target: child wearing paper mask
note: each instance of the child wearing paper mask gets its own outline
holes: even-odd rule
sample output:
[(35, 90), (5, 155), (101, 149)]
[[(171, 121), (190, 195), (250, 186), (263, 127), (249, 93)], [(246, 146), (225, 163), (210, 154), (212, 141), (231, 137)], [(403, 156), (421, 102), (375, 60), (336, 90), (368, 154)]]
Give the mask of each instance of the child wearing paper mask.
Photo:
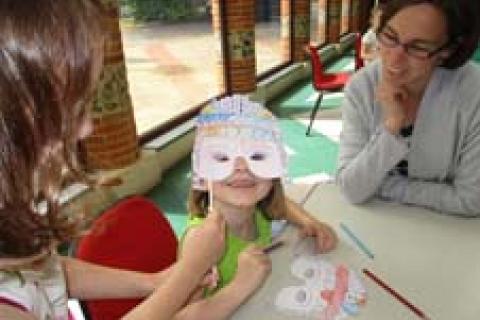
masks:
[[(193, 179), (189, 202), (190, 220), (185, 237), (189, 237), (189, 229), (202, 223), (209, 210), (216, 210), (224, 217), (227, 226), (226, 245), (225, 253), (218, 265), (219, 280), (215, 294), (197, 302), (207, 304), (221, 299), (224, 313), (219, 315), (219, 309), (203, 308), (201, 314), (210, 319), (222, 319), (227, 317), (262, 284), (270, 271), (271, 263), (269, 257), (261, 250), (271, 242), (271, 219), (285, 219), (298, 226), (303, 235), (313, 236), (317, 238), (318, 252), (330, 251), (336, 245), (336, 236), (331, 228), (310, 216), (300, 207), (285, 197), (281, 181), (287, 170), (287, 156), (282, 143), (280, 130), (277, 122), (273, 115), (261, 105), (250, 101), (245, 96), (232, 96), (213, 103), (202, 111), (198, 117), (196, 138), (192, 157)], [(231, 292), (237, 299), (223, 298)]]

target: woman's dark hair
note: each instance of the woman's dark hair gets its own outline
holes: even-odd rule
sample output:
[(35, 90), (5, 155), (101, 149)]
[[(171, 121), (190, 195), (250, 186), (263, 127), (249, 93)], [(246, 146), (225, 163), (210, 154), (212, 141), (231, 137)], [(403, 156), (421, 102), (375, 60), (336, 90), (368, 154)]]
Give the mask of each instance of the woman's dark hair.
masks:
[[(76, 223), (60, 213), (59, 194), (66, 178), (81, 177), (82, 172), (76, 158), (76, 152), (80, 130), (88, 118), (87, 106), (93, 94), (103, 63), (103, 47), (101, 7), (95, 0), (1, 0), (0, 5), (0, 257), (22, 257), (38, 253), (55, 243), (68, 240), (76, 229)], [(45, 200), (46, 208), (39, 207), (39, 199)]]
[(448, 31), (449, 46), (452, 52), (448, 58), (443, 62), (441, 66), (451, 70), (459, 67), (469, 60), (479, 44), (480, 32), (480, 5), (478, 0), (390, 0), (384, 2), (382, 7), (383, 11), (380, 19), (379, 32), (383, 29), (388, 21), (400, 11), (408, 7), (421, 4), (431, 4), (443, 12), (446, 18)]

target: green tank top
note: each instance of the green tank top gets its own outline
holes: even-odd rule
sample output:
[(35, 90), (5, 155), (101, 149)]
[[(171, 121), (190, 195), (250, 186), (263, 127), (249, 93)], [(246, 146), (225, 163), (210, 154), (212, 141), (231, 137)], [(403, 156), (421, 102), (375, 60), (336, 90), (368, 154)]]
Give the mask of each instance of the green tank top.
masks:
[[(224, 255), (217, 266), (219, 274), (219, 283), (217, 287), (213, 292), (208, 292), (211, 294), (231, 282), (237, 270), (237, 263), (239, 254), (250, 244), (253, 243), (263, 246), (267, 245), (271, 243), (271, 222), (265, 217), (261, 211), (257, 209), (255, 213), (255, 220), (257, 228), (257, 232), (258, 236), (256, 240), (252, 241), (245, 241), (231, 234), (227, 229), (226, 246)], [(186, 233), (189, 228), (201, 224), (205, 218), (196, 217), (188, 219)]]

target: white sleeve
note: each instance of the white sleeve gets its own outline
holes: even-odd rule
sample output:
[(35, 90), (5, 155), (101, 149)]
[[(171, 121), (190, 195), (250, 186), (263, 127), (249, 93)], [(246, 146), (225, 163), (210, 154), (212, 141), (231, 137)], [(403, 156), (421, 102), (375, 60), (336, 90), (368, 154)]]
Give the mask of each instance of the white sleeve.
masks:
[(461, 152), (455, 174), (452, 181), (442, 182), (417, 180), (397, 175), (387, 177), (384, 181), (379, 191), (379, 196), (383, 198), (407, 204), (412, 204), (427, 207), (438, 211), (470, 217), (480, 217), (480, 124), (472, 126), (471, 132), (469, 133), (465, 143), (461, 148)]
[(23, 307), (27, 310), (33, 310), (34, 301), (33, 301), (31, 284), (26, 283), (22, 283), (22, 281), (16, 274), (0, 271), (0, 297), (19, 305)]
[(66, 286), (63, 270), (58, 258), (54, 255), (48, 262), (44, 262), (45, 266), (43, 272), (27, 270), (22, 271), (22, 279), (18, 274), (0, 271), (0, 296), (23, 307), (39, 319), (53, 319), (53, 314), (57, 320), (68, 318)]
[(337, 175), (337, 182), (345, 197), (352, 203), (360, 203), (366, 201), (375, 194), (390, 170), (401, 160), (405, 158), (409, 150), (407, 143), (402, 139), (391, 134), (381, 125), (377, 126), (372, 135), (373, 115), (369, 113), (372, 107), (365, 104), (373, 104), (373, 99), (367, 99), (363, 93), (368, 89), (356, 84), (363, 79), (355, 79), (345, 88), (345, 97), (342, 107), (342, 131), (340, 139), (339, 161)]

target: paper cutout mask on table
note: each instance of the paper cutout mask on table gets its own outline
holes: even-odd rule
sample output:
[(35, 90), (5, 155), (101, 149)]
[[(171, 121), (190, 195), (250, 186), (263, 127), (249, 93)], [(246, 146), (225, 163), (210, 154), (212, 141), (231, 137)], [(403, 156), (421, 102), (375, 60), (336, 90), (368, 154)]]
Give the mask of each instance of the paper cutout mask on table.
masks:
[(281, 141), (281, 133), (276, 119), (268, 110), (258, 103), (250, 101), (246, 96), (234, 95), (212, 103), (199, 114), (196, 125), (197, 129), (195, 142), (192, 157), (192, 163), (194, 178), (194, 187), (205, 187), (199, 184), (201, 180), (216, 181), (225, 179), (233, 173), (235, 158), (243, 157), (252, 173), (261, 178), (278, 178), (286, 175), (287, 163), (287, 156)]
[(338, 320), (343, 319), (349, 316), (358, 314), (360, 305), (363, 305), (366, 301), (366, 292), (357, 274), (351, 270), (342, 265), (336, 266), (325, 260), (321, 259), (319, 255), (303, 255), (296, 258), (293, 262), (291, 268), (292, 274), (298, 278), (304, 280), (304, 285), (298, 286), (294, 286), (281, 289), (276, 298), (275, 305), (280, 310), (292, 312), (299, 316), (306, 317), (318, 320)]

